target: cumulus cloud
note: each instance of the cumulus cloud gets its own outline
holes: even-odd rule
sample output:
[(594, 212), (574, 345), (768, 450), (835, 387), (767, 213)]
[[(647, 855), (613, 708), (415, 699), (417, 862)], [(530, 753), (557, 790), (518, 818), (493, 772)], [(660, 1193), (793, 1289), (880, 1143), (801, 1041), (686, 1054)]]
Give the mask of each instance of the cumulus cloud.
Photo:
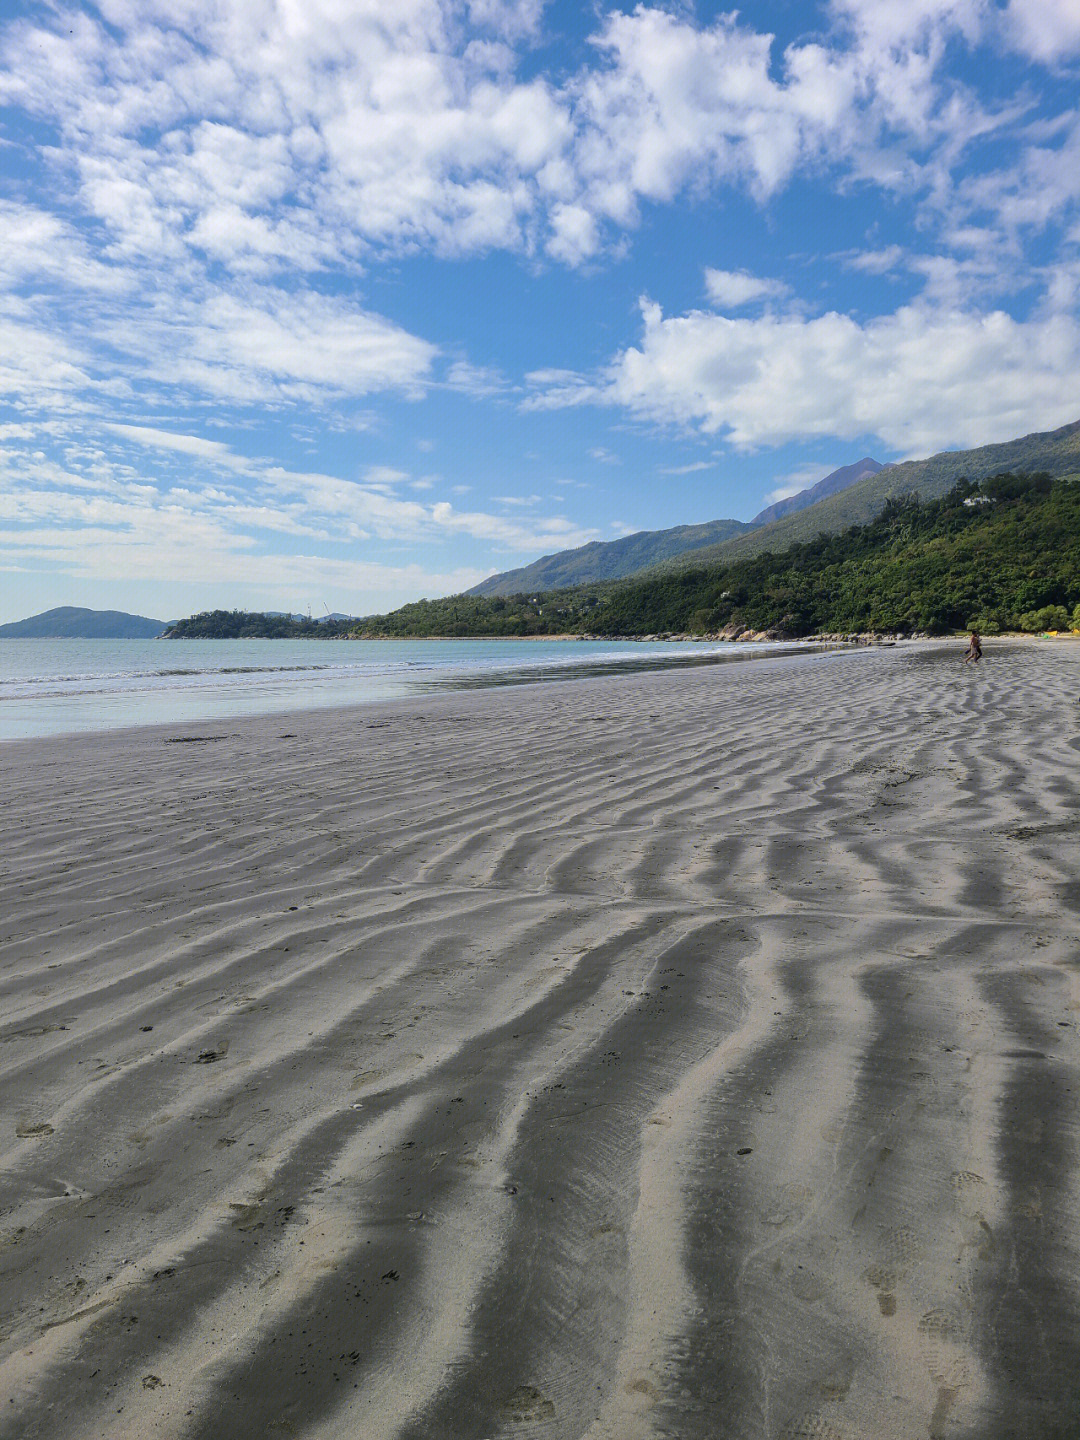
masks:
[[(28, 174), (0, 205), (0, 396), (19, 411), (5, 443), (33, 445), (18, 426), (108, 414), (108, 427), (72, 429), (63, 449), (30, 462), (7, 498), (21, 509), (12, 555), (48, 524), (132, 550), (134, 564), (189, 563), (167, 545), (268, 566), (265, 536), (289, 534), (326, 547), (325, 564), (346, 563), (333, 546), (377, 539), (434, 545), (454, 536), (522, 553), (583, 543), (595, 533), (559, 516), (470, 512), (441, 499), (433, 477), (357, 468), (355, 478), (287, 470), (203, 436), (208, 427), (248, 406), (300, 415), (309, 430), (379, 425), (378, 397), (506, 400), (517, 382), (445, 336), (438, 344), (382, 311), (372, 273), (382, 261), (512, 252), (530, 265), (598, 266), (621, 248), (648, 208), (736, 189), (764, 208), (795, 181), (812, 180), (826, 193), (876, 188), (904, 201), (920, 243), (853, 233), (848, 264), (868, 275), (901, 273), (919, 298), (879, 316), (796, 308), (782, 282), (743, 270), (718, 247), (704, 279), (709, 308), (673, 315), (646, 303), (642, 338), (591, 374), (555, 362), (529, 376), (533, 409), (596, 403), (754, 448), (805, 437), (874, 435), (905, 453), (1011, 435), (1074, 418), (1080, 233), (1080, 120), (1069, 103), (1039, 99), (1040, 73), (1006, 100), (978, 81), (988, 46), (1060, 73), (1080, 55), (1080, 14), (1072, 0), (825, 0), (814, 32), (780, 45), (748, 7), (701, 21), (688, 6), (598, 7), (585, 49), (563, 69), (549, 65), (543, 0), (218, 0), (99, 0), (95, 9), (57, 1), (16, 16), (0, 31), (0, 101), (28, 122), (17, 134)], [(1010, 316), (1002, 306), (1038, 283), (1033, 310)]]
[[(0, 99), (51, 128), (50, 192), (56, 206), (11, 200), (1, 203), (0, 289), (20, 290), (24, 309), (8, 309), (3, 383), (27, 403), (62, 396), (67, 405), (153, 383), (221, 404), (316, 403), (440, 384), (484, 400), (509, 388), (500, 373), (461, 356), (441, 362), (436, 346), (365, 306), (358, 294), (365, 266), (386, 252), (466, 255), (501, 248), (575, 265), (592, 260), (638, 222), (640, 206), (736, 185), (764, 203), (798, 175), (813, 173), (918, 194), (954, 251), (981, 235), (981, 254), (1019, 255), (1018, 235), (1065, 222), (1080, 200), (1080, 123), (1070, 114), (1018, 129), (1024, 105), (988, 107), (948, 70), (950, 46), (1011, 45), (1047, 65), (1068, 59), (1080, 41), (1074, 0), (1014, 0), (1004, 11), (989, 0), (832, 0), (822, 31), (782, 47), (737, 11), (703, 24), (687, 14), (644, 4), (600, 16), (585, 63), (558, 78), (522, 68), (543, 17), (540, 0), (403, 0), (352, 6), (313, 0), (301, 10), (283, 0), (226, 0), (214, 6), (104, 0), (99, 12), (58, 7), (12, 21), (0, 41)], [(710, 301), (726, 310), (784, 295), (781, 282), (719, 267), (705, 272)], [(953, 175), (969, 147), (1006, 129), (1014, 139), (1010, 160)], [(938, 298), (957, 304), (979, 288), (973, 260), (965, 273), (937, 268)], [(893, 262), (888, 246), (855, 262), (870, 272)], [(350, 275), (349, 293), (326, 293), (321, 277)]]
[(576, 264), (598, 254), (608, 229), (634, 225), (640, 204), (733, 183), (766, 200), (806, 166), (834, 165), (891, 187), (935, 183), (968, 142), (999, 122), (942, 69), (949, 43), (1012, 43), (1047, 63), (1072, 53), (1080, 38), (1073, 0), (1015, 0), (1004, 14), (989, 0), (921, 0), (900, 7), (886, 0), (833, 0), (831, 28), (783, 49), (736, 11), (707, 24), (653, 5), (610, 11), (597, 24), (591, 61), (562, 79), (521, 72), (542, 12), (540, 0), (484, 0), (467, 7), (430, 0), (343, 6), (335, 0), (311, 0), (302, 11), (279, 0), (227, 0), (219, 5), (135, 6), (110, 0), (95, 14), (65, 9), (10, 25), (3, 44), (0, 97), (59, 128), (76, 203), (108, 235), (110, 264), (208, 263), (250, 276), (360, 264), (376, 250), (422, 248), (453, 256), (504, 247)]
[(1054, 64), (1071, 59), (1080, 53), (1080, 9), (1074, 0), (1010, 0), (1002, 20), (1006, 35), (1015, 47), (1038, 61)]
[(745, 271), (729, 271), (707, 268), (705, 272), (706, 291), (711, 301), (721, 308), (739, 308), (752, 302), (772, 297), (779, 297), (789, 293), (789, 287), (784, 283), (774, 279), (755, 276)]
[(735, 447), (749, 448), (820, 436), (847, 438), (872, 435), (905, 454), (994, 441), (1075, 419), (1075, 377), (1080, 369), (1080, 323), (1062, 314), (1020, 322), (1004, 312), (948, 311), (917, 303), (863, 322), (835, 311), (812, 318), (794, 312), (739, 319), (701, 311), (666, 318), (657, 304), (643, 302), (644, 334), (640, 345), (621, 352), (607, 369), (596, 376), (540, 376), (534, 406), (550, 408), (588, 403), (622, 406), (640, 418), (723, 435)]

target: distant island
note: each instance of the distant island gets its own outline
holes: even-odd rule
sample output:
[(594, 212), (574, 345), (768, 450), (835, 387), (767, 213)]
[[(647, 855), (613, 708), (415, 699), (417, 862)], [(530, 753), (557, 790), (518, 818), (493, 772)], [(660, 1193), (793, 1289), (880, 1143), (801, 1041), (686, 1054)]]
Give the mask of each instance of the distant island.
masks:
[(135, 639), (154, 638), (163, 634), (168, 628), (168, 622), (114, 610), (96, 610), (78, 607), (58, 607), (25, 619), (0, 626), (0, 638), (58, 638)]
[(356, 617), (333, 615), (317, 619), (308, 616), (274, 612), (257, 612), (218, 609), (201, 613), (170, 625), (164, 634), (167, 639), (211, 638), (216, 639), (281, 638), (303, 638), (328, 639), (348, 636), (357, 626), (366, 623)]

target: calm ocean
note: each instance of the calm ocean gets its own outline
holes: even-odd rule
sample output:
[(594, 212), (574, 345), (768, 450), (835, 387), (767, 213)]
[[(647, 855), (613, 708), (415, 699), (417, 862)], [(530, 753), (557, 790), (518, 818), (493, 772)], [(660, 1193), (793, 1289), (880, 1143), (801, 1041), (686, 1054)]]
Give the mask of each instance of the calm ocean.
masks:
[(398, 641), (241, 640), (59, 640), (0, 639), (0, 740), (267, 713), (401, 698), (444, 689), (512, 684), (705, 663), (789, 648), (781, 645), (690, 642), (462, 640)]

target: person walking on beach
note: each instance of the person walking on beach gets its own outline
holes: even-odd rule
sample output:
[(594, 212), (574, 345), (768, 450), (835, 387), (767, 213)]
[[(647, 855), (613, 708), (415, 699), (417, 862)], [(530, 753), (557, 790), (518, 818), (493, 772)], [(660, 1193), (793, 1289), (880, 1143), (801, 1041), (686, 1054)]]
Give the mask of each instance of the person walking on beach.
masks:
[(970, 634), (969, 645), (964, 657), (964, 663), (978, 663), (982, 657), (982, 651), (981, 640), (978, 632), (973, 630)]

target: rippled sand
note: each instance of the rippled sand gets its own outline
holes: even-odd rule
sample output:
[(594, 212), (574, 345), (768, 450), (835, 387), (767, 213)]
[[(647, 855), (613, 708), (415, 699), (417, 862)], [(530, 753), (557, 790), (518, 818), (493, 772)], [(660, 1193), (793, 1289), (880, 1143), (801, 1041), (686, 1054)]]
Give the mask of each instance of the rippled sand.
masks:
[(541, 1436), (569, 1440), (866, 1440), (1080, 1436), (1080, 1047), (1080, 644), (993, 645), (979, 670), (959, 664), (960, 646), (919, 646), (436, 698), (370, 708), (1, 749), (0, 967), (3, 1185), (0, 1431), (5, 1437), (430, 1440)]

